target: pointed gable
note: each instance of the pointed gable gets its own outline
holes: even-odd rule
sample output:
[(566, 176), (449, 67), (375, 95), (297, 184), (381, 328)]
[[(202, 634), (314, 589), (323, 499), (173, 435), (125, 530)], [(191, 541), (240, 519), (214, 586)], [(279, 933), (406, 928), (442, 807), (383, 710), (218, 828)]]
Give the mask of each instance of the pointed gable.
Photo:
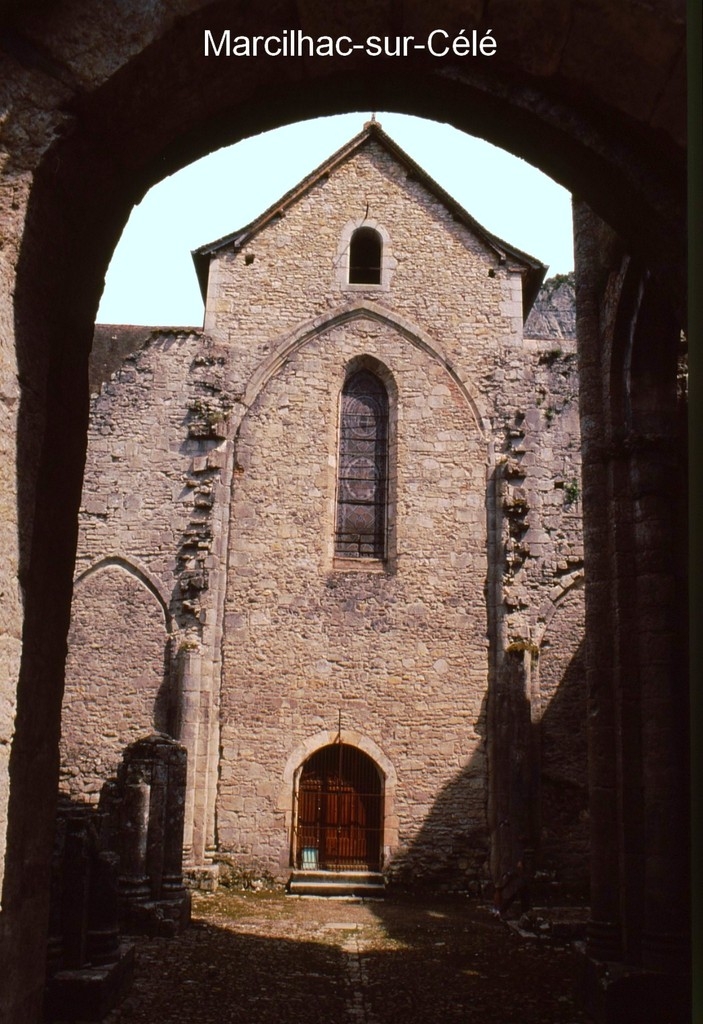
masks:
[(398, 164), (404, 167), (409, 178), (418, 182), (449, 212), (454, 220), (461, 224), (493, 253), (501, 265), (507, 265), (520, 273), (523, 283), (523, 319), (527, 318), (548, 269), (544, 264), (489, 232), (428, 174), (383, 130), (378, 122), (373, 120), (366, 123), (362, 131), (332, 155), (249, 224), (234, 232), (193, 250), (192, 255), (202, 294), (205, 300), (211, 258), (225, 250), (239, 250), (297, 203), (319, 183), (334, 173), (336, 169), (374, 142), (384, 148)]

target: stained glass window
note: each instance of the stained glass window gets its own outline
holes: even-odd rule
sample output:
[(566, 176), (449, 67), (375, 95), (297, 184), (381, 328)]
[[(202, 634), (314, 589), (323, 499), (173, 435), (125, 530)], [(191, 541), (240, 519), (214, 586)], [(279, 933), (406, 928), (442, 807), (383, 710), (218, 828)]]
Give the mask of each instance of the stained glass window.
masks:
[(370, 371), (361, 370), (348, 377), (342, 392), (340, 425), (335, 554), (339, 557), (352, 558), (384, 558), (386, 553), (386, 516), (388, 473), (388, 396), (383, 382)]

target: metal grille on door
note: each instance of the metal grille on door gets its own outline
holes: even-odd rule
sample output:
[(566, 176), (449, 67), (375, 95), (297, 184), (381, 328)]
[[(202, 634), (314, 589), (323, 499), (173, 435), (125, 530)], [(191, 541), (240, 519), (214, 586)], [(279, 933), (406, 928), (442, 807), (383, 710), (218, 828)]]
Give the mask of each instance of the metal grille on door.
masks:
[(337, 742), (319, 750), (306, 761), (301, 772), (298, 791), (297, 822), (295, 841), (295, 863), (298, 868), (338, 871), (353, 870), (380, 870), (380, 859), (382, 823), (382, 782), (380, 773), (373, 760), (357, 748)]

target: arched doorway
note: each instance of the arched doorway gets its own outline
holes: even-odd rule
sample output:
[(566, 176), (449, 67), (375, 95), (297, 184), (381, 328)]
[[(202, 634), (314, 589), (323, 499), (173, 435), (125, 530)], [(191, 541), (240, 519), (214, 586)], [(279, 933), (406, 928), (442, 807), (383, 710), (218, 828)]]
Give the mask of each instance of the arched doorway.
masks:
[(379, 768), (367, 754), (355, 747), (339, 742), (325, 746), (311, 755), (303, 764), (298, 777), (295, 797), (297, 806), (293, 842), (294, 867), (335, 871), (363, 870), (378, 871), (381, 866), (383, 808), (383, 779)]

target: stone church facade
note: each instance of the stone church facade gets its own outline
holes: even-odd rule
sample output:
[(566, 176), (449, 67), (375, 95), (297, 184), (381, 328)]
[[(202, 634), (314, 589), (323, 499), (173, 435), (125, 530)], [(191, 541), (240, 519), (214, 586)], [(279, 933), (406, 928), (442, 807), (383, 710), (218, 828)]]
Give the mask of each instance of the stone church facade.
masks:
[(62, 789), (94, 803), (128, 743), (157, 730), (182, 740), (189, 757), (185, 855), (195, 874), (224, 854), (244, 871), (284, 881), (293, 867), (378, 869), (395, 879), (460, 887), (503, 875), (524, 860), (547, 877), (579, 884), (588, 874), (579, 427), (574, 334), (547, 324), (549, 303), (542, 292), (541, 319), (529, 318), (546, 268), (484, 230), (373, 122), (251, 225), (193, 253), (205, 301), (204, 329), (98, 329), (93, 356), (93, 394), (62, 721)]

